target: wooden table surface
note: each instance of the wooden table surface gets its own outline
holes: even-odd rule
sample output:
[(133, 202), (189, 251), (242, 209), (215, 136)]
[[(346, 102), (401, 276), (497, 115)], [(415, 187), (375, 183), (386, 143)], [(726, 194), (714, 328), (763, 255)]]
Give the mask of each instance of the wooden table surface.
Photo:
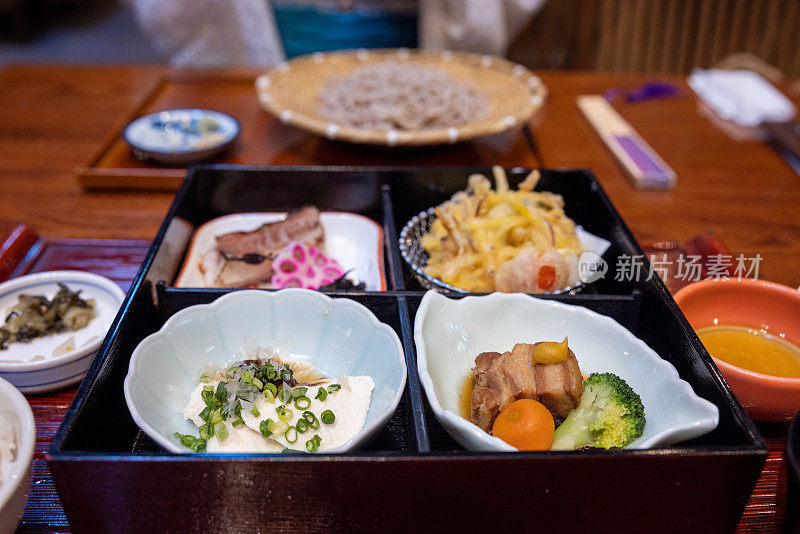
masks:
[[(578, 110), (574, 99), (580, 94), (601, 93), (612, 87), (633, 88), (650, 79), (641, 76), (588, 73), (539, 72), (550, 93), (546, 105), (531, 124), (538, 147), (538, 156), (518, 132), (460, 146), (398, 151), (364, 148), (331, 142), (282, 125), (260, 110), (254, 95), (250, 112), (265, 125), (261, 161), (282, 164), (490, 165), (589, 168), (595, 173), (639, 242), (687, 239), (708, 229), (716, 233), (730, 251), (748, 256), (762, 255), (759, 277), (796, 287), (800, 284), (800, 179), (780, 157), (759, 141), (734, 142), (698, 113), (696, 100), (681, 78), (660, 78), (684, 89), (680, 97), (635, 103), (616, 103), (616, 107), (677, 173), (677, 187), (670, 191), (640, 191), (633, 188)], [(84, 165), (112, 130), (120, 127), (168, 71), (161, 67), (8, 66), (0, 74), (0, 236), (22, 221), (45, 237), (153, 239), (170, 203), (173, 193), (153, 191), (83, 191), (75, 179), (74, 168)], [(782, 514), (777, 479), (782, 476), (781, 448), (786, 425), (760, 426), (772, 447), (765, 474), (740, 524), (740, 532), (774, 532)], [(50, 439), (75, 390), (31, 398), (39, 425), (40, 450)], [(64, 530), (64, 525), (25, 525), (28, 531)], [(260, 72), (236, 70), (235, 76), (255, 76)], [(784, 88), (795, 102), (800, 101), (787, 84)], [(58, 506), (50, 502), (33, 502), (31, 506)], [(174, 95), (173, 102), (180, 105), (180, 95)]]

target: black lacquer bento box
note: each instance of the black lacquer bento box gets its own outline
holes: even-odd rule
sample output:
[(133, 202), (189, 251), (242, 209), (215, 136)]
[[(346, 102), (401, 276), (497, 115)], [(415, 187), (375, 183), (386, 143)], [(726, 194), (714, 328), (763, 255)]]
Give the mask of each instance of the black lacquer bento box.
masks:
[[(629, 532), (726, 532), (734, 529), (765, 461), (767, 448), (658, 277), (637, 282), (604, 278), (572, 294), (545, 297), (586, 307), (616, 319), (673, 365), (697, 394), (719, 406), (720, 420), (716, 430), (692, 441), (657, 449), (559, 453), (550, 452), (470, 453), (452, 440), (430, 411), (416, 371), (412, 324), (424, 290), (401, 258), (397, 245), (398, 230), (412, 217), (464, 188), (468, 174), (491, 169), (459, 168), (309, 168), (202, 166), (190, 170), (116, 319), (49, 450), (48, 462), (71, 527), (79, 532), (206, 531), (431, 531), (477, 530)], [(191, 305), (210, 302), (230, 290), (173, 287), (193, 230), (213, 218), (232, 213), (285, 211), (307, 205), (362, 214), (383, 227), (387, 291), (329, 292), (333, 298), (351, 298), (367, 306), (378, 318), (395, 329), (404, 346), (408, 372), (407, 386), (397, 411), (375, 440), (363, 450), (341, 455), (230, 455), (174, 454), (164, 451), (134, 424), (123, 397), (123, 383), (133, 348), (176, 312)], [(538, 187), (564, 195), (567, 215), (587, 230), (613, 243), (604, 258), (613, 266), (620, 255), (643, 253), (592, 174), (587, 171), (545, 170)], [(528, 173), (523, 169), (509, 169), (509, 181), (514, 185)]]

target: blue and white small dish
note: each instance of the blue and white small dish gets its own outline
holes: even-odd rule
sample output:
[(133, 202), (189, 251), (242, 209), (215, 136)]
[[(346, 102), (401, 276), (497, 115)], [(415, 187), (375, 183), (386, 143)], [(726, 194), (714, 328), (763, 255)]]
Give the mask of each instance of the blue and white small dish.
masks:
[(201, 109), (171, 109), (150, 114), (132, 121), (124, 130), (123, 137), (138, 159), (147, 161), (151, 160), (162, 164), (178, 166), (209, 159), (228, 149), (238, 137), (240, 130), (239, 123), (231, 116), (217, 111)]
[(9, 309), (17, 303), (19, 294), (42, 295), (50, 298), (59, 290), (58, 283), (64, 284), (72, 291), (80, 291), (81, 298), (94, 299), (96, 316), (83, 328), (36, 338), (26, 342), (10, 343), (5, 350), (0, 350), (0, 376), (27, 394), (54, 391), (74, 384), (82, 380), (114, 319), (126, 295), (116, 283), (102, 276), (82, 271), (51, 271), (22, 276), (0, 284), (0, 322), (4, 321)]

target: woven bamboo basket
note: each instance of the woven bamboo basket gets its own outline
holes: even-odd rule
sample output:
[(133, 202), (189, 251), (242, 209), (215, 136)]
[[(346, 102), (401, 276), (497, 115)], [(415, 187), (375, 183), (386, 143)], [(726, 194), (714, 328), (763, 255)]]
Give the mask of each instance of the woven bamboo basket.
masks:
[[(525, 67), (497, 57), (459, 52), (433, 52), (392, 49), (388, 50), (365, 50), (329, 53), (317, 53), (296, 58), (257, 78), (256, 89), (261, 105), (283, 122), (305, 129), (328, 138), (363, 144), (394, 146), (414, 146), (448, 144), (501, 132), (524, 125), (544, 103), (547, 91), (542, 81)], [(359, 67), (388, 60), (413, 63), (439, 69), (454, 79), (483, 94), (489, 106), (489, 114), (482, 119), (456, 127), (412, 130), (386, 130), (364, 129), (332, 122), (317, 113), (319, 92), (330, 77), (345, 77)]]

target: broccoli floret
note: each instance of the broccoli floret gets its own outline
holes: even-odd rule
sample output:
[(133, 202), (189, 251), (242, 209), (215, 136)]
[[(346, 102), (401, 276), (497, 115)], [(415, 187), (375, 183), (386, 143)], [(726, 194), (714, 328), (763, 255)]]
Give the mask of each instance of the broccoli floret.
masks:
[(592, 373), (584, 383), (585, 389), (578, 407), (571, 411), (566, 419), (555, 431), (551, 450), (574, 450), (586, 447), (602, 448), (606, 449), (626, 446), (642, 435), (645, 427), (645, 418), (644, 407), (639, 396), (623, 379), (612, 373)]

